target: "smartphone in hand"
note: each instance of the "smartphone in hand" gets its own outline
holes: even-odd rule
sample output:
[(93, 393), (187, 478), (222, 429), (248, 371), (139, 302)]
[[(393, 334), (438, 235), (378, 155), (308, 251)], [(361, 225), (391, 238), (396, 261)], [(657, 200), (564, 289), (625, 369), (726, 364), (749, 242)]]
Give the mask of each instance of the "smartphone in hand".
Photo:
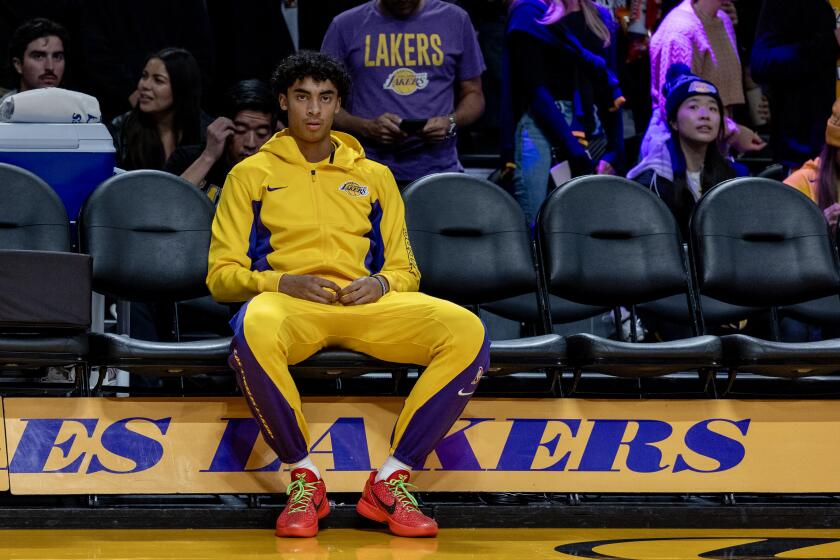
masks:
[(403, 131), (408, 134), (414, 134), (418, 133), (423, 130), (427, 123), (429, 119), (402, 119), (398, 127)]

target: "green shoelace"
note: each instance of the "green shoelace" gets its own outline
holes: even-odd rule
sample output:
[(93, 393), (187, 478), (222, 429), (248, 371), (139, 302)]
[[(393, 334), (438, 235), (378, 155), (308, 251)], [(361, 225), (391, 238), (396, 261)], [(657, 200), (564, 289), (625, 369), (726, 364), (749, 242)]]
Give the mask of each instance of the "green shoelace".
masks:
[(296, 513), (305, 512), (311, 500), (313, 494), (317, 489), (317, 483), (311, 482), (305, 482), (305, 473), (299, 473), (295, 481), (288, 485), (287, 490), (287, 495), (289, 495), (289, 513)]
[(417, 500), (410, 492), (409, 488), (416, 488), (415, 485), (405, 482), (407, 477), (402, 475), (397, 478), (387, 481), (386, 483), (389, 487), (392, 493), (399, 502), (406, 510), (408, 512), (414, 512), (419, 511), (419, 506)]

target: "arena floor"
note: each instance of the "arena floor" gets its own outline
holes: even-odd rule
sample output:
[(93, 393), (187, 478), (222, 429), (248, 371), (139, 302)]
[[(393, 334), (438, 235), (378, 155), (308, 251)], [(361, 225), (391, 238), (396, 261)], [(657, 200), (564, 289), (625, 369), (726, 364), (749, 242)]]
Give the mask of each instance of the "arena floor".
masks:
[(758, 559), (781, 558), (840, 559), (840, 530), (651, 530), (477, 529), (443, 529), (437, 539), (406, 539), (392, 536), (383, 531), (347, 529), (326, 529), (314, 539), (278, 539), (268, 530), (16, 530), (0, 531), (0, 558), (21, 560), (106, 559), (134, 560), (183, 559), (201, 559), (390, 560), (418, 560), (426, 558), (479, 559), (561, 559), (579, 558), (620, 560), (625, 559)]

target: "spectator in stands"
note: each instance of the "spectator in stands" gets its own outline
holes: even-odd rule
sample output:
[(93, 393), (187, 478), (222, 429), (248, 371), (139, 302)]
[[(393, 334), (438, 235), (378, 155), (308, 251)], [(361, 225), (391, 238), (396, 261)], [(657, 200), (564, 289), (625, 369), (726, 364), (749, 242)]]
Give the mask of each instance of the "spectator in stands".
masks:
[(665, 101), (662, 93), (667, 71), (673, 64), (682, 63), (703, 80), (710, 82), (718, 89), (725, 108), (725, 124), (724, 133), (728, 144), (739, 153), (759, 151), (767, 145), (755, 132), (743, 125), (735, 123), (731, 118), (733, 107), (745, 103), (741, 64), (739, 59), (735, 33), (732, 22), (721, 6), (732, 0), (682, 0), (664, 19), (652, 38), (650, 46), (651, 66), (651, 92), (653, 100), (653, 114), (641, 148), (642, 159), (649, 155), (651, 146), (664, 146), (670, 133), (664, 109)]
[(656, 28), (662, 16), (662, 0), (626, 0), (621, 7), (622, 2), (618, 2), (616, 16), (622, 24), (624, 35), (623, 46), (620, 41), (618, 57), (624, 63), (619, 66), (619, 77), (628, 101), (623, 110), (631, 112), (635, 131), (642, 132), (649, 125), (651, 114), (649, 45), (651, 35)]
[(222, 114), (206, 128), (206, 144), (183, 146), (176, 149), (167, 161), (165, 170), (186, 179), (206, 192), (215, 203), (218, 199), (226, 177), (232, 167), (247, 157), (255, 154), (274, 132), (277, 118), (277, 103), (268, 85), (258, 80), (244, 80), (231, 87), (226, 93), (222, 101)]
[[(664, 109), (670, 133), (663, 147), (655, 147), (643, 161), (628, 173), (628, 177), (653, 190), (669, 207), (679, 223), (685, 240), (687, 238), (689, 219), (696, 202), (704, 192), (724, 180), (735, 177), (738, 173), (724, 154), (724, 106), (719, 92), (715, 85), (692, 74), (687, 66), (678, 63), (672, 66), (666, 75), (666, 84), (662, 93), (665, 104)], [(657, 156), (662, 153), (668, 154), (664, 159)]]
[(510, 75), (506, 82), (510, 84), (515, 126), (514, 137), (514, 194), (532, 224), (547, 192), (553, 149), (556, 162), (568, 162), (571, 176), (593, 173), (614, 174), (621, 168), (623, 153), (623, 125), (619, 108), (624, 101), (615, 78), (615, 25), (608, 11), (591, 0), (518, 0), (512, 4), (509, 16), (507, 34)]
[(772, 118), (771, 125), (771, 143), (774, 159), (793, 169), (797, 168), (819, 151), (823, 143), (823, 125), (829, 116), (829, 109), (837, 94), (838, 55), (840, 55), (840, 30), (835, 21), (835, 13), (840, 7), (838, 0), (765, 0), (758, 20), (756, 38), (751, 57), (752, 79), (768, 88)]
[(36, 18), (26, 22), (17, 28), (12, 35), (10, 46), (10, 62), (18, 76), (17, 89), (10, 90), (0, 100), (16, 93), (35, 89), (60, 86), (64, 77), (66, 64), (65, 53), (65, 46), (68, 42), (68, 34), (63, 26), (45, 18)]
[(84, 18), (81, 41), (87, 66), (87, 87), (98, 100), (107, 121), (136, 106), (136, 82), (138, 70), (143, 67), (147, 56), (167, 47), (176, 46), (186, 49), (194, 56), (200, 70), (202, 86), (211, 83), (213, 63), (213, 34), (208, 13), (207, 0), (146, 0), (140, 1), (80, 0)]
[(489, 347), (481, 320), (464, 308), (417, 292), (420, 277), (407, 235), (403, 204), (393, 176), (386, 167), (366, 158), (359, 142), (351, 136), (330, 129), (349, 87), (349, 75), (339, 62), (326, 54), (303, 52), (289, 58), (278, 67), (273, 83), (282, 109), (288, 111), (288, 129), (274, 136), (260, 151), (233, 168), (223, 189), (212, 230), (207, 285), (219, 302), (247, 302), (233, 319), (234, 333), (230, 363), (269, 443), (282, 461), (292, 466), (288, 501), (275, 526), (279, 536), (315, 536), (319, 518), (330, 512), (324, 482), (309, 454), (309, 439), (298, 392), (287, 366), (304, 360), (330, 343), (389, 361), (427, 365), (407, 399), (393, 431), (391, 453), (377, 472), (371, 472), (356, 510), (365, 517), (387, 524), (399, 536), (434, 536), (438, 525), (422, 513), (409, 489), (410, 469), (419, 468), (462, 412), (488, 365)]
[(836, 228), (840, 214), (840, 198), (838, 194), (840, 190), (840, 98), (834, 104), (825, 129), (825, 143), (822, 149), (820, 156), (807, 162), (798, 170), (789, 176), (785, 181), (813, 200), (823, 211), (825, 217), (832, 229)]
[(328, 29), (321, 50), (342, 60), (350, 71), (355, 86), (346, 108), (336, 115), (336, 127), (359, 136), (369, 157), (388, 166), (401, 186), (427, 174), (449, 171), (464, 171), (457, 157), (456, 130), (477, 121), (485, 107), (480, 77), (485, 67), (474, 29), (465, 10), (441, 0), (372, 0), (337, 16)]
[(187, 50), (176, 48), (167, 48), (147, 58), (137, 87), (138, 102), (133, 110), (118, 117), (110, 124), (117, 152), (117, 164), (125, 170), (142, 169), (163, 169), (165, 162), (178, 146), (204, 143), (204, 131), (208, 123), (202, 123), (200, 74), (196, 61)]

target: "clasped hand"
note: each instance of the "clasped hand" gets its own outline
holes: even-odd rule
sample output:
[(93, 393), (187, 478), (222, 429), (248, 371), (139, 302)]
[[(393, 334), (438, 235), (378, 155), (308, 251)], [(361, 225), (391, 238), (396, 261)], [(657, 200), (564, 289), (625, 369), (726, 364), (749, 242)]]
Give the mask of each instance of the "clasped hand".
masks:
[(297, 298), (324, 304), (340, 303), (344, 305), (357, 305), (375, 302), (384, 295), (381, 282), (373, 277), (367, 276), (356, 279), (342, 289), (332, 281), (312, 275), (298, 275), (284, 274), (279, 282), (278, 291)]

